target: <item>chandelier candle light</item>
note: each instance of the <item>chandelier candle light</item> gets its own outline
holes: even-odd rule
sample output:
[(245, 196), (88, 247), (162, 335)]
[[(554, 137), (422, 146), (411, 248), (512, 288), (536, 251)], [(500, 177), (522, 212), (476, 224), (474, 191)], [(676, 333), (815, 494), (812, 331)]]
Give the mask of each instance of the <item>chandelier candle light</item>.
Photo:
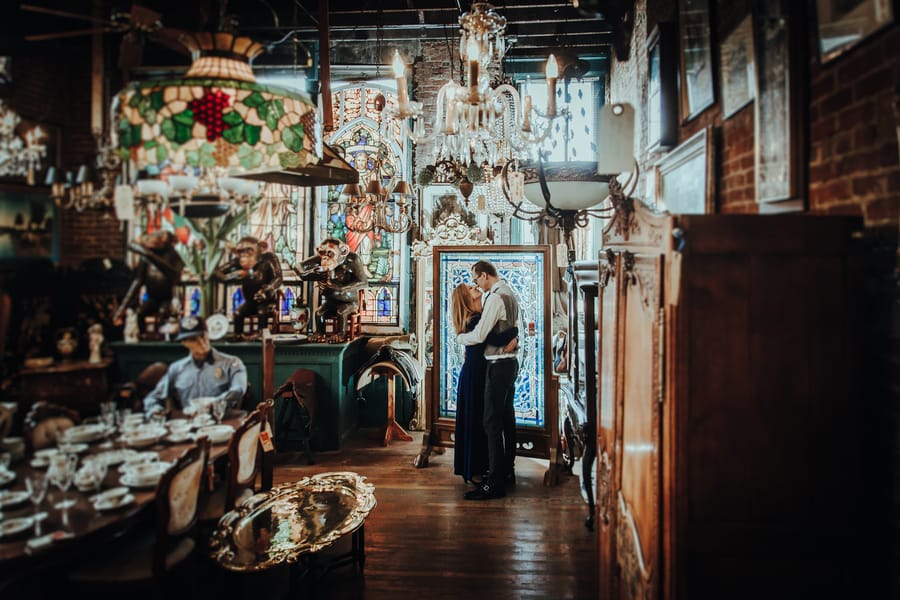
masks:
[(46, 147), (41, 141), (45, 134), (38, 125), (27, 131), (21, 137), (17, 132), (21, 120), (18, 114), (7, 106), (0, 99), (0, 176), (25, 176), (29, 185), (34, 185), (34, 172), (41, 169), (41, 160), (46, 154)]
[(505, 31), (507, 20), (495, 12), (491, 3), (475, 2), (469, 12), (460, 17), (460, 54), (466, 61), (466, 85), (449, 80), (438, 92), (433, 132), (426, 136), (422, 104), (409, 100), (406, 88), (405, 67), (398, 51), (394, 53), (393, 67), (398, 89), (398, 99), (385, 107), (385, 115), (394, 120), (414, 119), (410, 139), (415, 143), (435, 141), (433, 163), (452, 161), (464, 168), (470, 164), (500, 167), (513, 158), (533, 158), (537, 148), (550, 133), (552, 121), (556, 117), (555, 96), (558, 66), (552, 53), (547, 62), (548, 103), (544, 114), (533, 108), (531, 96), (521, 98), (516, 88), (506, 82), (491, 88), (491, 69), (500, 70), (502, 82), (502, 63), (506, 50)]

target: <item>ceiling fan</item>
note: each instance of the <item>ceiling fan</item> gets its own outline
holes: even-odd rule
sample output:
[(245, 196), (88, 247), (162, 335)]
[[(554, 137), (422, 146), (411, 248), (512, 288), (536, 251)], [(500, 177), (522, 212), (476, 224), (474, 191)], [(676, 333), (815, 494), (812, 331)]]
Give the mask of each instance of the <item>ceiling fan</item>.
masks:
[(120, 45), (118, 65), (123, 69), (131, 69), (140, 65), (142, 59), (144, 43), (149, 39), (182, 54), (187, 54), (187, 50), (179, 41), (184, 32), (179, 29), (167, 27), (162, 24), (160, 13), (138, 4), (132, 4), (130, 11), (114, 11), (109, 18), (103, 18), (33, 5), (23, 4), (19, 7), (26, 11), (60, 17), (76, 19), (93, 24), (92, 27), (49, 33), (29, 35), (24, 36), (25, 41), (34, 42), (67, 38), (106, 32), (121, 33), (123, 37)]

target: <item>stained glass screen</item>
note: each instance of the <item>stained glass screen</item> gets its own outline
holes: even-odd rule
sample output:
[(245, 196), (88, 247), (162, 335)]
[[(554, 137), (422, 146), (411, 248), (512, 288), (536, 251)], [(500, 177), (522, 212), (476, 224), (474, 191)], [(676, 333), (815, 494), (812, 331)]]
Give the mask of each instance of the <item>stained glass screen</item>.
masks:
[(545, 332), (548, 326), (545, 293), (548, 254), (541, 250), (496, 250), (489, 246), (480, 246), (474, 249), (435, 249), (437, 287), (436, 300), (438, 307), (434, 329), (439, 337), (434, 349), (439, 353), (438, 393), (439, 397), (438, 418), (455, 419), (459, 373), (464, 359), (464, 347), (457, 343), (452, 323), (450, 302), (453, 289), (460, 283), (472, 283), (471, 265), (478, 260), (489, 260), (497, 269), (499, 276), (507, 281), (518, 297), (520, 309), (520, 366), (514, 401), (517, 425), (521, 427), (544, 428), (546, 424), (545, 413), (545, 385), (548, 375), (545, 371)]

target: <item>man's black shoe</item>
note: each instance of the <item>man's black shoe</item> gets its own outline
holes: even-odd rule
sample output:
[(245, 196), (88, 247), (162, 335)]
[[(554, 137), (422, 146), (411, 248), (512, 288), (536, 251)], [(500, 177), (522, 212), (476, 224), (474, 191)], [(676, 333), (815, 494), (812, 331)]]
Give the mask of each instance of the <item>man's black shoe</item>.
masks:
[(514, 471), (509, 471), (505, 476), (505, 480), (506, 484), (513, 485), (515, 485), (516, 481), (516, 476)]
[(505, 490), (501, 487), (497, 486), (495, 487), (488, 483), (484, 483), (474, 490), (465, 493), (464, 499), (469, 500), (484, 500), (496, 498), (502, 498), (506, 496)]

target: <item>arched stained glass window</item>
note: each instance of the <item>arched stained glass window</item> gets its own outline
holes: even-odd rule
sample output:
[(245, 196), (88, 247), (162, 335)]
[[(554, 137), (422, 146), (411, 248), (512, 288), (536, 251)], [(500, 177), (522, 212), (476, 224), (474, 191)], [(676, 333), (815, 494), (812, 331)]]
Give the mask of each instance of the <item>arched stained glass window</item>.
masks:
[(188, 314), (192, 316), (199, 316), (201, 312), (202, 302), (202, 293), (199, 287), (192, 286), (189, 292), (189, 296), (188, 308), (189, 306)]
[(229, 314), (233, 314), (243, 303), (244, 299), (241, 287), (235, 287), (234, 291), (231, 295), (231, 310)]
[[(340, 195), (343, 186), (330, 187), (321, 209), (320, 238), (332, 237), (346, 242), (352, 251), (358, 255), (365, 268), (370, 287), (363, 291), (366, 305), (361, 311), (362, 324), (401, 326), (401, 293), (408, 295), (408, 287), (400, 283), (407, 275), (408, 249), (404, 241), (405, 234), (393, 234), (377, 229), (366, 232), (353, 231), (353, 215), (348, 214), (345, 198)], [(380, 125), (381, 114), (376, 110), (376, 98), (380, 94), (389, 100), (395, 97), (395, 90), (369, 83), (333, 91), (333, 120), (336, 131), (328, 143), (342, 152), (345, 158), (360, 174), (360, 181), (365, 185), (374, 174), (380, 173), (382, 185), (389, 188), (399, 179), (409, 180), (410, 164), (404, 130), (399, 127), (391, 127), (386, 138), (382, 136)]]
[(283, 316), (288, 315), (290, 311), (290, 307), (294, 304), (294, 300), (295, 296), (293, 290), (289, 287), (285, 287), (284, 291), (284, 295), (280, 305), (280, 314)]

